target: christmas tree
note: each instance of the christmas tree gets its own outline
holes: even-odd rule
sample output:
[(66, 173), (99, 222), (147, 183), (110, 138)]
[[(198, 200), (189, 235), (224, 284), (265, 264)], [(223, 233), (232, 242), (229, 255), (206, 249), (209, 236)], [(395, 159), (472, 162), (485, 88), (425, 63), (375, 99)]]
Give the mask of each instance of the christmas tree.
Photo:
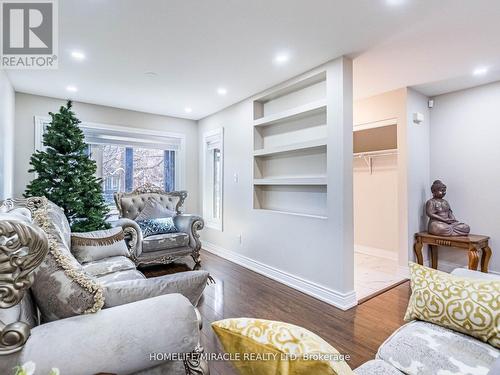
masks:
[(72, 111), (72, 104), (69, 100), (66, 106), (61, 106), (59, 113), (49, 113), (52, 119), (43, 137), (43, 143), (46, 148), (45, 151), (35, 151), (30, 160), (32, 167), (28, 172), (36, 172), (37, 176), (28, 186), (25, 193), (25, 197), (36, 196), (44, 196), (62, 208), (70, 223), (73, 232), (83, 232), (109, 228), (109, 224), (105, 222), (105, 215), (109, 210), (102, 195), (102, 181), (95, 176), (97, 165), (88, 155), (87, 148), (82, 130), (77, 126), (80, 122)]

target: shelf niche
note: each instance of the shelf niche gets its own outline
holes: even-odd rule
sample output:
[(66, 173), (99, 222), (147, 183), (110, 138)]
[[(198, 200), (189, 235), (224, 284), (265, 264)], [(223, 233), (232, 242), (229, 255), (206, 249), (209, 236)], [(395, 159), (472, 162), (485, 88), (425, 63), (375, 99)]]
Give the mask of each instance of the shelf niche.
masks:
[(327, 112), (326, 89), (326, 72), (321, 72), (271, 92), (254, 101), (254, 209), (317, 218), (326, 218), (327, 182)]

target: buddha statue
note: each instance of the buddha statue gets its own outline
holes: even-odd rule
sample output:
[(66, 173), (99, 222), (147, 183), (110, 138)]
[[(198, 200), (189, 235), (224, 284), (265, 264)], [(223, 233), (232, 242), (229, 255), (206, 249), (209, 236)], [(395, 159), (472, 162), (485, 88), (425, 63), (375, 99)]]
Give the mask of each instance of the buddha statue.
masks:
[(433, 182), (431, 189), (433, 198), (427, 201), (426, 206), (426, 213), (429, 218), (428, 231), (430, 234), (442, 236), (466, 236), (470, 233), (470, 228), (467, 224), (459, 222), (455, 217), (448, 202), (444, 198), (447, 188), (445, 184), (439, 180)]

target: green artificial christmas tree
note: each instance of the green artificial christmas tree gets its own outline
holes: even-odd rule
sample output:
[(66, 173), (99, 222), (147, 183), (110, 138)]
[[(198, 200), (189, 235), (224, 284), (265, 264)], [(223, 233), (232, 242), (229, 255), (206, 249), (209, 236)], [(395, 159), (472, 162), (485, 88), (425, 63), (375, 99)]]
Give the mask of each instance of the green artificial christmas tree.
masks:
[(61, 107), (58, 113), (49, 113), (52, 119), (43, 137), (43, 144), (47, 147), (45, 151), (35, 151), (30, 160), (32, 167), (28, 172), (36, 172), (37, 176), (28, 186), (25, 193), (25, 197), (36, 196), (44, 196), (62, 208), (70, 223), (73, 232), (83, 232), (109, 228), (109, 224), (105, 222), (105, 215), (109, 210), (102, 195), (102, 181), (95, 176), (97, 167), (95, 161), (88, 156), (87, 147), (82, 130), (77, 126), (80, 122), (72, 111), (72, 104), (69, 100), (66, 105)]

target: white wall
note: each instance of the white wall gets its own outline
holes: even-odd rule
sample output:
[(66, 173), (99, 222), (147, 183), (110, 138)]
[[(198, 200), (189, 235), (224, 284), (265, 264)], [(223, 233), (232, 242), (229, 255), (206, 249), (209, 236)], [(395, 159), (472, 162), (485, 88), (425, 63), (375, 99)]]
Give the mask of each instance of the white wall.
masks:
[[(379, 187), (375, 192), (371, 192), (369, 198), (377, 199), (375, 194), (380, 193), (387, 204), (381, 211), (379, 201), (372, 201), (372, 206), (363, 212), (360, 206), (363, 202), (355, 202), (355, 208), (356, 240), (363, 242), (356, 244), (370, 246), (366, 244), (372, 243), (372, 247), (389, 250), (393, 247), (401, 267), (406, 267), (409, 253), (408, 240), (407, 167), (407, 142), (406, 138), (407, 130), (407, 88), (403, 88), (355, 101), (354, 106), (354, 124), (356, 125), (394, 119), (397, 123), (397, 133), (398, 157), (385, 161), (386, 170), (384, 174), (376, 173), (375, 177), (370, 176), (374, 185)], [(362, 185), (358, 183), (365, 177), (356, 169), (354, 173), (355, 183), (354, 198), (358, 199)], [(379, 239), (375, 241), (376, 233), (370, 229), (358, 230), (361, 225), (368, 225), (373, 222), (372, 226), (380, 233)], [(375, 161), (375, 166), (382, 166), (380, 161)], [(389, 169), (397, 163), (396, 171)], [(392, 187), (383, 189), (384, 183)], [(396, 191), (394, 191), (394, 179), (396, 179)], [(359, 168), (358, 161), (354, 167)], [(392, 237), (395, 232), (396, 238)]]
[[(431, 179), (442, 179), (448, 187), (447, 199), (450, 203), (456, 217), (470, 225), (472, 233), (488, 235), (493, 253), (490, 263), (490, 270), (500, 272), (500, 174), (499, 170), (500, 154), (500, 82), (435, 97), (435, 104), (431, 112)], [(443, 248), (439, 250), (439, 260), (456, 264), (467, 265), (467, 252)], [(431, 195), (428, 189), (427, 196)]]
[(372, 174), (363, 159), (355, 159), (353, 171), (354, 231), (354, 237), (355, 249), (375, 255), (382, 255), (392, 259), (398, 260), (399, 235), (398, 180), (398, 168), (397, 155), (387, 157), (373, 159), (373, 170)]
[[(189, 193), (186, 203), (186, 212), (198, 212), (198, 127), (196, 121), (139, 112), (83, 103), (75, 102), (73, 108), (78, 118), (82, 121), (125, 126), (170, 132), (182, 133), (186, 135), (186, 189)], [(30, 157), (34, 150), (34, 116), (48, 116), (48, 111), (57, 112), (60, 106), (65, 104), (65, 101), (57, 99), (20, 93), (16, 93), (15, 114), (15, 148), (14, 152), (15, 160), (14, 189), (14, 196), (20, 196), (33, 176), (28, 173)]]
[(7, 76), (3, 70), (0, 70), (0, 201), (12, 195), (13, 181), (13, 173), (14, 167), (13, 163), (14, 137), (14, 112), (15, 94), (12, 86)]
[[(407, 148), (408, 204), (408, 247), (410, 255), (408, 259), (414, 259), (413, 249), (414, 237), (414, 233), (425, 230), (427, 226), (428, 220), (425, 213), (425, 204), (430, 196), (430, 136), (431, 122), (430, 113), (428, 107), (428, 98), (412, 89), (408, 88), (407, 91), (407, 135), (406, 133)], [(424, 121), (419, 124), (413, 123), (413, 114), (417, 112), (424, 115)]]
[[(199, 121), (200, 148), (203, 132), (224, 126), (224, 232), (206, 228), (201, 234), (207, 250), (217, 251), (230, 259), (242, 261), (294, 285), (299, 285), (312, 294), (317, 292), (319, 297), (327, 300), (350, 304), (354, 301), (353, 281), (352, 216), (352, 86), (351, 61), (341, 58), (325, 65), (329, 77), (327, 87), (328, 113), (328, 220), (289, 215), (261, 210), (254, 210), (252, 201), (253, 191), (252, 181), (253, 177), (253, 97), (245, 100)], [(238, 182), (233, 178), (236, 173), (239, 177)], [(241, 234), (242, 242), (238, 242)]]

